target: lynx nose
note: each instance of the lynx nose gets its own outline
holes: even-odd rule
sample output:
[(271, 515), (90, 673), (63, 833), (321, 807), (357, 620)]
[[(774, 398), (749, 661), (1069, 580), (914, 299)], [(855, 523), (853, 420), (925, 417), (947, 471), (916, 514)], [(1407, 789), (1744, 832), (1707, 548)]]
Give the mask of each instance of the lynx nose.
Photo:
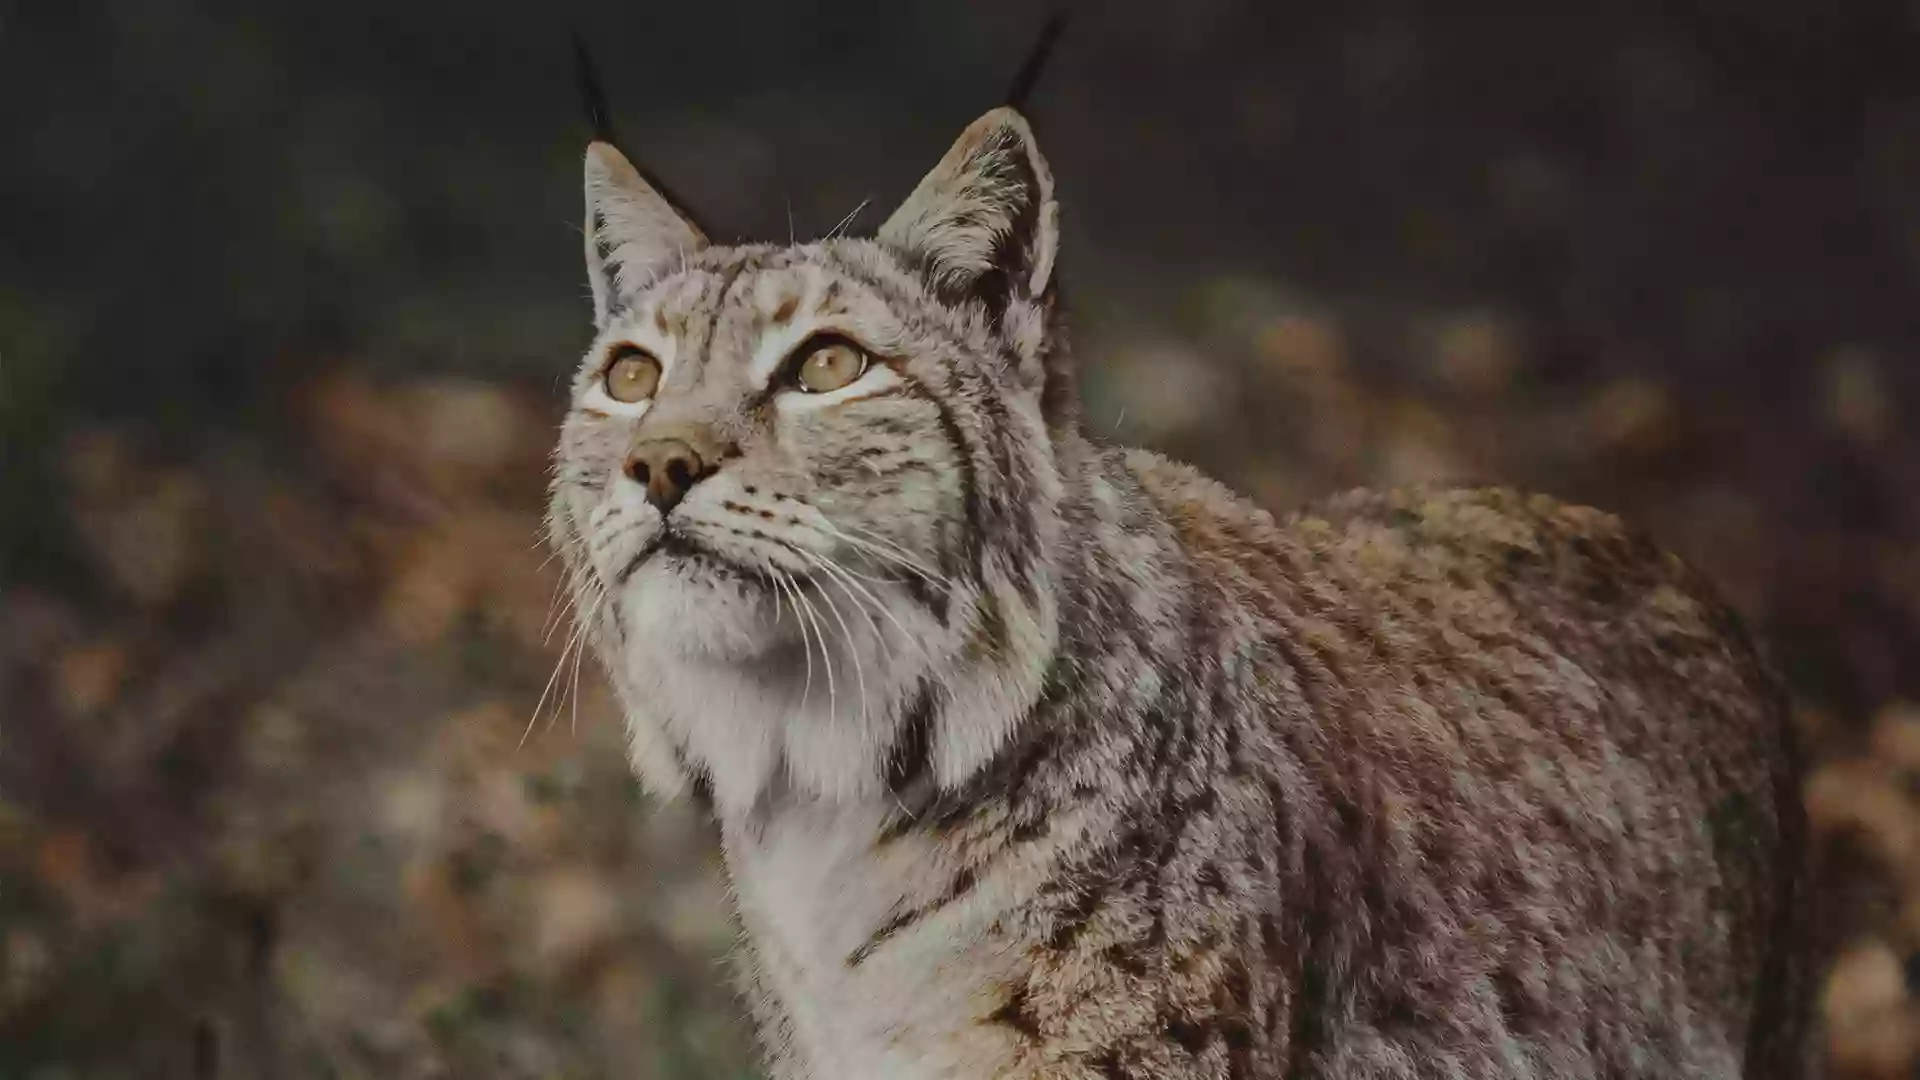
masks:
[(632, 479), (645, 487), (648, 500), (664, 515), (682, 500), (693, 486), (717, 470), (718, 463), (708, 461), (688, 443), (676, 438), (663, 438), (643, 442), (632, 448), (626, 464), (626, 472)]

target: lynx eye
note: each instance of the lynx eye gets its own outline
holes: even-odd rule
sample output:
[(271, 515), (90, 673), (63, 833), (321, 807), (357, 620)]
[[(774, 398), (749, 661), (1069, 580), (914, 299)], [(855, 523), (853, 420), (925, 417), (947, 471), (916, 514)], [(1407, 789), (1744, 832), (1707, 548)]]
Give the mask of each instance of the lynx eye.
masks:
[(864, 374), (870, 363), (870, 356), (856, 345), (843, 340), (829, 340), (813, 346), (793, 370), (793, 383), (805, 393), (826, 393), (846, 387)]
[(636, 403), (651, 399), (657, 390), (662, 368), (657, 359), (634, 346), (625, 345), (616, 348), (603, 376), (604, 388), (609, 397), (620, 403)]

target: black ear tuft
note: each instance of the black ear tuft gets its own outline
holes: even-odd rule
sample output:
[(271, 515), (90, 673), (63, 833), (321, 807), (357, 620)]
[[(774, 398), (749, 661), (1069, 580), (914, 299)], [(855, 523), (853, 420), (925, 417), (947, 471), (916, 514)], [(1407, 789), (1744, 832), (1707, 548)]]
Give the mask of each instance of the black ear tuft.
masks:
[(1069, 21), (1066, 9), (1058, 9), (1047, 20), (1016, 74), (1004, 102), (1008, 106), (1022, 112), (1027, 111), (1027, 102)]
[(576, 30), (571, 36), (576, 65), (576, 80), (594, 140), (612, 144), (617, 142), (605, 91), (589, 51), (582, 38)]
[[(592, 140), (614, 146), (619, 145), (605, 88), (585, 41), (576, 29), (570, 36), (576, 64), (576, 81), (587, 120), (592, 131)], [(671, 205), (675, 212), (690, 222), (695, 220), (686, 203), (658, 175), (649, 175), (648, 181), (652, 188)]]

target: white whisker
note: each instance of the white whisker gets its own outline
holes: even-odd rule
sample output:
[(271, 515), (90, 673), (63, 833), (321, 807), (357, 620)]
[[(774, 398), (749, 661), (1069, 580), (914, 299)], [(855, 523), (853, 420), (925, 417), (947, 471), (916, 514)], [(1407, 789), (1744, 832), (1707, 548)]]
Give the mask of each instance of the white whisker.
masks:
[(542, 645), (550, 640), (552, 629), (573, 603), (572, 590), (568, 588), (570, 575), (562, 575), (557, 579), (541, 629)]
[(849, 525), (845, 527), (859, 537), (884, 549), (892, 552), (928, 576), (946, 581), (946, 575), (931, 567), (897, 541), (868, 527), (856, 525)]
[(850, 627), (830, 593), (822, 590), (820, 597), (834, 619), (842, 629), (842, 640), (855, 668), (857, 689), (859, 696), (861, 719), (864, 724), (870, 699), (865, 684), (863, 666), (860, 659), (858, 646)]
[(592, 642), (593, 629), (606, 602), (606, 595), (603, 590), (601, 597), (583, 623), (585, 634), (580, 644), (574, 651), (569, 734), (577, 735), (577, 728), (582, 658)]
[(556, 587), (559, 603), (550, 607), (547, 618), (543, 623), (541, 641), (543, 645), (548, 644), (569, 613), (579, 613), (578, 598), (581, 593), (592, 591), (593, 583), (582, 571), (574, 567), (567, 567)]
[(926, 581), (951, 591), (955, 588), (954, 583), (945, 575), (928, 568), (896, 545), (888, 546), (884, 539), (870, 540), (845, 532), (830, 524), (827, 529), (838, 539), (885, 563), (907, 570)]
[[(833, 562), (834, 568), (840, 572), (863, 581), (878, 585), (898, 585), (903, 584), (903, 579), (896, 577), (881, 577), (866, 573), (862, 573), (837, 562)], [(806, 552), (814, 557), (821, 557), (810, 552)]]
[(523, 747), (540, 716), (548, 699), (565, 667), (570, 652), (575, 648), (582, 645), (585, 626), (583, 622), (576, 621), (575, 629), (568, 638), (521, 737), (517, 749)]
[[(793, 617), (802, 637), (803, 654), (805, 663), (805, 677), (801, 702), (803, 707), (810, 698), (811, 686), (813, 679), (813, 659), (811, 641), (807, 631), (807, 625), (796, 596), (792, 606)], [(773, 579), (784, 595), (797, 589), (790, 574), (775, 569)]]
[(926, 656), (925, 648), (916, 635), (912, 634), (885, 603), (878, 596), (854, 579), (857, 575), (827, 557), (795, 547), (794, 550), (817, 565), (832, 578), (866, 616), (876, 632), (876, 637), (883, 642), (888, 641), (872, 618), (875, 611), (888, 620), (899, 632), (903, 640)]
[(806, 598), (803, 585), (796, 581), (794, 588), (794, 596), (804, 608), (813, 626), (814, 633), (821, 646), (822, 661), (826, 676), (829, 698), (829, 716), (837, 716), (837, 694), (832, 661), (824, 628), (812, 602)]

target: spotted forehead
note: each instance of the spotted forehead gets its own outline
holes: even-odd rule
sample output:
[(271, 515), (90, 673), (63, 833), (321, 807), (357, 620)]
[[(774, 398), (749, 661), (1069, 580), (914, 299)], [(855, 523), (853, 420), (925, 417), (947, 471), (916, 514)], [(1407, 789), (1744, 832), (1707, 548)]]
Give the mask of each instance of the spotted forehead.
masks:
[(806, 317), (829, 318), (849, 314), (849, 283), (844, 274), (824, 260), (800, 257), (800, 253), (782, 253), (784, 257), (744, 258), (722, 267), (693, 267), (667, 277), (635, 298), (624, 321), (651, 325), (655, 333), (683, 339), (699, 324), (745, 319), (759, 329), (777, 328)]

